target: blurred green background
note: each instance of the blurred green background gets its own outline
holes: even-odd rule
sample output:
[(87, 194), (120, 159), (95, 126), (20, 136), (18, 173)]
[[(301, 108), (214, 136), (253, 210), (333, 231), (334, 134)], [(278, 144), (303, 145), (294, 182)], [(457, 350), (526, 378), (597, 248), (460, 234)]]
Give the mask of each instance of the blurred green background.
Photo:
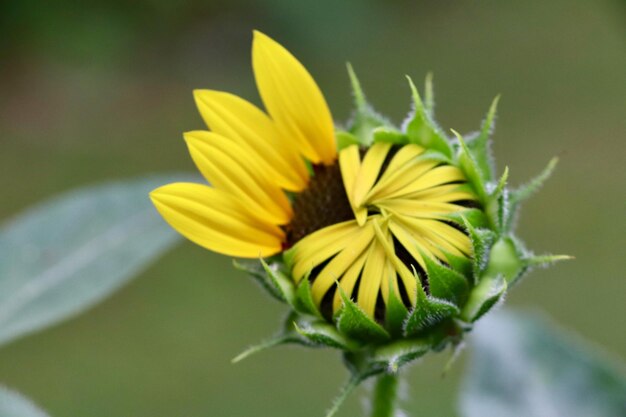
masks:
[[(344, 62), (352, 62), (373, 105), (399, 123), (410, 108), (405, 73), (421, 80), (428, 71), (434, 71), (438, 118), (444, 127), (467, 132), (477, 128), (493, 96), (502, 94), (494, 147), (500, 166), (509, 165), (514, 186), (536, 174), (554, 154), (562, 157), (559, 169), (540, 194), (526, 205), (518, 232), (534, 250), (573, 254), (577, 260), (535, 272), (509, 295), (509, 305), (543, 309), (562, 324), (595, 343), (608, 354), (626, 357), (624, 222), (626, 103), (626, 3), (606, 0), (502, 1), (333, 1), (327, 0), (211, 1), (121, 0), (40, 2), (25, 0), (0, 2), (0, 219), (7, 219), (28, 206), (64, 190), (96, 182), (170, 170), (194, 170), (180, 133), (203, 127), (190, 94), (193, 88), (224, 89), (259, 103), (250, 66), (251, 29), (258, 28), (276, 39), (298, 56), (318, 81), (338, 122), (350, 117), (351, 97)], [(232, 366), (229, 360), (246, 346), (272, 334), (285, 309), (262, 294), (248, 278), (232, 269), (228, 260), (185, 242), (108, 300), (73, 320), (5, 347), (0, 352), (0, 381), (30, 396), (54, 416), (84, 417), (127, 416), (279, 416), (320, 417), (347, 376), (335, 352), (278, 348)], [(405, 407), (413, 416), (453, 416), (463, 360), (443, 379), (440, 374), (448, 355), (430, 356), (410, 370)], [(359, 415), (358, 396), (353, 396), (339, 415)]]

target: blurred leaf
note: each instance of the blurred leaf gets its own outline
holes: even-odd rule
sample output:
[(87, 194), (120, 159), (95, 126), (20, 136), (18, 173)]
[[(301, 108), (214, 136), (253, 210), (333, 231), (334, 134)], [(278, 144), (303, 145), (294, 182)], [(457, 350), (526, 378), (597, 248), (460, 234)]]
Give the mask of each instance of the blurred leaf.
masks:
[(29, 400), (18, 393), (3, 387), (0, 387), (0, 416), (7, 417), (47, 417), (48, 415), (37, 407)]
[(160, 255), (180, 241), (178, 235), (165, 224), (152, 206), (147, 194), (153, 189), (176, 179), (171, 175), (160, 175), (87, 187), (64, 194), (30, 209), (0, 228), (0, 345), (24, 335), (36, 331), (79, 313), (110, 294), (138, 273)]
[(611, 363), (561, 332), (558, 328), (534, 316), (500, 312), (481, 320), (473, 335), (473, 361), (465, 381), (460, 403), (461, 415), (465, 417), (610, 417), (624, 416), (626, 412), (626, 374), (620, 364)]

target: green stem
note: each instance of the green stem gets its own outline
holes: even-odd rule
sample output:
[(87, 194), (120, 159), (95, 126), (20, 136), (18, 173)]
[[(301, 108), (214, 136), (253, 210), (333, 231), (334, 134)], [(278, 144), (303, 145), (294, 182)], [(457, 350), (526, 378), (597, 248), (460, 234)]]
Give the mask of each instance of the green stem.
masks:
[(376, 381), (373, 393), (371, 415), (371, 417), (393, 417), (396, 409), (398, 384), (398, 379), (397, 374), (392, 374), (384, 373), (379, 376)]

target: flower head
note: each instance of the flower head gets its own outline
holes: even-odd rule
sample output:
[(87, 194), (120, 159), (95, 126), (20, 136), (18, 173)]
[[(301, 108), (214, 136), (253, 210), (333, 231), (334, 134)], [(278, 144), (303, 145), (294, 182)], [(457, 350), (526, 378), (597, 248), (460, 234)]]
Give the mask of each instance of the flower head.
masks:
[(480, 131), (466, 142), (460, 134), (450, 139), (433, 120), (432, 87), (428, 78), (424, 102), (409, 79), (415, 108), (400, 130), (371, 110), (350, 67), (357, 111), (346, 130), (335, 130), (332, 117), (321, 91), (301, 63), (284, 48), (265, 35), (255, 31), (252, 52), (254, 76), (266, 111), (230, 93), (197, 89), (193, 96), (210, 131), (194, 131), (184, 134), (193, 161), (210, 185), (183, 183), (169, 184), (152, 192), (151, 197), (158, 211), (172, 227), (194, 242), (216, 253), (257, 260), (242, 267), (260, 279), (273, 295), (291, 305), (294, 312), (280, 340), (337, 347), (349, 353), (346, 360), (364, 375), (399, 365), (426, 352), (458, 341), (473, 322), (490, 309), (525, 271), (536, 264), (560, 258), (532, 256), (512, 234), (512, 221), (520, 202), (546, 178), (554, 165), (526, 188), (510, 191), (506, 186), (508, 170), (497, 180), (487, 145), (494, 120), (496, 99)]

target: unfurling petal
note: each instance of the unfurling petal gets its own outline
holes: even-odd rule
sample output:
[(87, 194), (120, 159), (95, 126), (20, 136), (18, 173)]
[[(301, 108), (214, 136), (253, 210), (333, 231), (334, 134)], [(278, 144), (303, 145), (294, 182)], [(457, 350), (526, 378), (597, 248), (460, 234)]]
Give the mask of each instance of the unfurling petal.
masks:
[(281, 252), (285, 233), (277, 226), (263, 221), (250, 215), (248, 211), (239, 200), (227, 193), (205, 185), (188, 183), (174, 183), (159, 188), (153, 191), (150, 196), (158, 211), (170, 225), (180, 233), (192, 241), (212, 251), (231, 256), (249, 258), (267, 257)]
[(261, 167), (255, 154), (251, 154), (243, 147), (236, 142), (212, 132), (202, 131), (197, 131), (184, 134), (191, 155), (198, 168), (208, 181), (216, 188), (229, 193), (239, 199), (249, 210), (252, 215), (261, 217), (271, 223), (278, 224), (285, 224), (289, 222), (293, 214), (289, 201), (281, 189), (276, 185), (267, 180), (264, 176), (260, 175)]
[(284, 136), (285, 143), (295, 141), (304, 156), (314, 163), (332, 164), (336, 158), (336, 151), (333, 120), (326, 102), (316, 83), (301, 63), (281, 45), (262, 33), (255, 31), (252, 51), (253, 67), (258, 89), (268, 112)]
[(306, 187), (308, 176), (305, 164), (297, 149), (296, 144), (285, 140), (270, 118), (257, 107), (243, 99), (228, 93), (210, 90), (194, 90), (194, 96), (198, 108), (207, 125), (213, 132), (237, 141), (239, 145), (246, 149), (248, 153), (255, 154), (262, 168), (259, 172), (277, 185), (289, 191), (300, 191)]

